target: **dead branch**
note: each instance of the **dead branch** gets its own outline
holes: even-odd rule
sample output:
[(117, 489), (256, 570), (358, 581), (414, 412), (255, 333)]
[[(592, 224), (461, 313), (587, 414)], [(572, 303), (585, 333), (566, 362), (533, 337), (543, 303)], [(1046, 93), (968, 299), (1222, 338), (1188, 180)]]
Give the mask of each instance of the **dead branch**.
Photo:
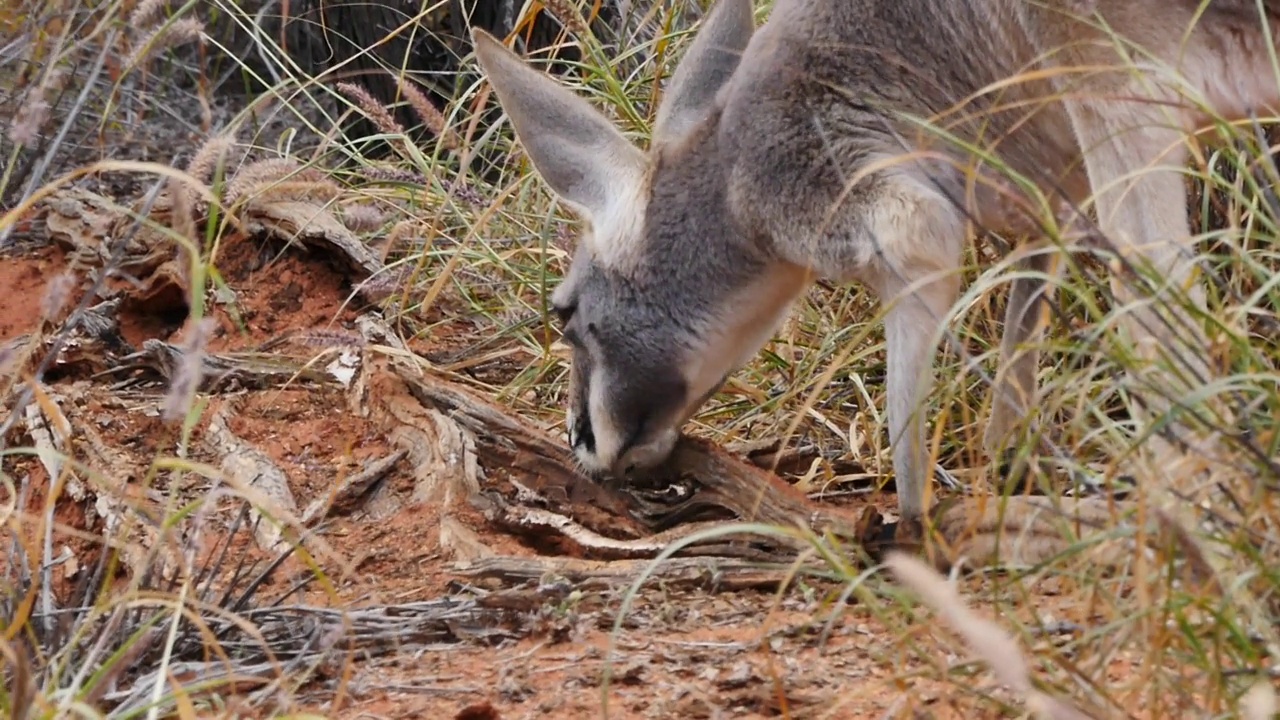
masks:
[(346, 477), (329, 495), (315, 499), (304, 511), (301, 518), (302, 523), (308, 525), (325, 518), (334, 513), (350, 512), (361, 497), (378, 481), (387, 475), (409, 452), (401, 450), (367, 463), (360, 471)]
[(475, 453), (485, 472), (482, 488), (496, 490), (507, 477), (516, 477), (551, 504), (553, 511), (570, 514), (588, 527), (613, 537), (640, 537), (649, 534), (649, 530), (632, 519), (625, 498), (590, 480), (575, 469), (573, 460), (564, 449), (545, 434), (505, 414), (486, 401), (459, 387), (423, 372), (407, 360), (370, 353), (365, 360), (363, 378), (354, 388), (366, 399), (366, 411), (388, 427), (409, 425), (427, 433), (435, 433), (432, 413), (437, 413), (457, 424), (475, 442)]
[[(712, 522), (683, 524), (665, 532), (635, 539), (614, 539), (596, 533), (563, 515), (527, 505), (508, 504), (500, 498), (492, 498), (495, 506), (488, 516), (489, 520), (504, 530), (546, 543), (546, 537), (557, 536), (557, 549), (562, 552), (600, 559), (655, 558), (675, 542), (687, 539), (701, 530), (717, 527), (720, 523)], [(690, 541), (677, 552), (681, 556), (699, 555), (726, 558), (733, 557), (780, 562), (794, 555), (794, 548), (782, 538), (765, 538), (745, 533), (717, 533), (713, 538)]]
[[(487, 476), (480, 484), (489, 494), (483, 502), (490, 520), (509, 530), (532, 535), (556, 535), (582, 553), (595, 557), (618, 558), (653, 557), (669, 544), (704, 528), (687, 522), (711, 512), (791, 527), (797, 526), (838, 533), (861, 543), (880, 529), (846, 511), (817, 505), (777, 476), (742, 461), (709, 443), (690, 439), (683, 440), (661, 479), (669, 485), (683, 484), (694, 488), (685, 501), (668, 506), (641, 498), (643, 487), (652, 486), (659, 478), (651, 476), (626, 489), (602, 484), (582, 474), (564, 444), (506, 413), (475, 394), (404, 358), (371, 353), (366, 360), (363, 378), (353, 389), (364, 399), (364, 408), (389, 425), (412, 426), (424, 437), (439, 435), (439, 418), (448, 418), (475, 440), (475, 453)], [(688, 549), (692, 552), (775, 559), (781, 546), (793, 556), (796, 543), (776, 538), (753, 538), (750, 546), (741, 538), (722, 538)]]
[[(251, 487), (259, 491), (272, 505), (264, 513), (278, 518), (283, 511), (285, 518), (297, 515), (297, 506), (284, 472), (266, 453), (238, 436), (230, 428), (227, 417), (236, 410), (234, 400), (228, 399), (210, 418), (208, 428), (203, 437), (206, 445), (213, 455), (222, 458), (221, 469), (234, 484), (240, 487)], [(264, 511), (255, 505), (250, 512), (254, 519), (255, 536), (260, 547), (269, 550), (276, 549), (284, 540), (284, 530), (267, 518), (261, 517)]]
[(382, 261), (371, 251), (335, 216), (331, 207), (324, 203), (288, 198), (284, 199), (259, 199), (250, 203), (243, 213), (246, 229), (253, 234), (266, 233), (289, 242), (296, 241), (316, 249), (344, 263), (350, 272), (362, 279), (383, 269)]
[[(603, 561), (545, 557), (494, 557), (483, 560), (458, 565), (458, 575), (478, 581), (495, 581), (508, 586), (516, 586), (534, 583), (545, 585), (562, 581), (579, 590), (594, 591), (628, 586), (645, 572), (651, 572), (652, 580), (671, 587), (683, 587), (723, 591), (740, 589), (775, 590), (793, 570), (791, 563), (765, 563), (733, 558), (703, 557), (672, 558), (655, 567), (650, 567), (651, 561), (638, 559)], [(490, 606), (507, 601), (510, 597), (504, 593), (494, 593), (479, 600), (482, 605)]]
[[(224, 392), (238, 388), (261, 389), (279, 387), (292, 383), (305, 382), (335, 385), (340, 381), (326, 371), (272, 355), (260, 355), (251, 353), (215, 354), (204, 353), (202, 359), (200, 392), (211, 393)], [(143, 349), (122, 358), (112, 373), (126, 373), (142, 369), (157, 373), (167, 382), (171, 382), (181, 364), (184, 352), (175, 345), (155, 339), (149, 339), (142, 342)]]
[[(689, 522), (709, 516), (737, 518), (775, 526), (806, 529), (817, 535), (837, 536), (876, 559), (896, 546), (893, 525), (868, 506), (861, 514), (815, 502), (776, 475), (737, 458), (708, 441), (683, 438), (666, 466), (620, 487), (599, 483), (581, 473), (565, 445), (406, 356), (369, 355), (358, 392), (385, 423), (423, 425), (423, 418), (437, 414), (448, 418), (475, 440), (476, 456), (487, 476), (481, 481), (487, 518), (508, 530), (543, 539), (554, 537), (577, 553), (596, 558), (634, 558), (650, 556), (706, 527)], [(1058, 499), (1043, 497), (1000, 498), (971, 489), (972, 495), (950, 499), (936, 508), (927, 549), (937, 566), (948, 567), (962, 560), (971, 567), (999, 564), (1027, 565), (1045, 561), (1072, 548), (1079, 537), (1122, 523), (1126, 506), (1104, 498)], [(805, 541), (775, 537), (721, 538), (684, 549), (686, 553), (773, 559), (794, 554)], [(1123, 535), (1093, 548), (1093, 562), (1126, 563), (1132, 552)], [(680, 493), (648, 493), (646, 489), (681, 487)], [(673, 495), (684, 498), (676, 502), (653, 500)]]
[[(265, 684), (316, 663), (340, 663), (344, 655), (355, 652), (374, 655), (411, 648), (449, 648), (476, 637), (494, 641), (497, 634), (510, 639), (530, 633), (521, 616), (549, 602), (562, 601), (572, 589), (563, 585), (544, 585), (534, 592), (523, 590), (489, 592), (478, 598), (448, 599), (372, 607), (341, 609), (306, 606), (275, 606), (242, 611), (235, 616), (209, 615), (204, 621), (230, 661), (179, 661), (163, 669), (140, 675), (122, 689), (104, 694), (103, 699), (114, 704), (113, 717), (119, 717), (140, 706), (146, 706), (157, 682), (171, 692), (174, 685), (188, 689), (197, 678), (206, 689), (215, 690), (218, 683), (235, 683), (241, 687)], [(203, 654), (200, 644), (209, 640), (209, 634), (193, 633), (181, 635), (176, 655), (195, 658)]]

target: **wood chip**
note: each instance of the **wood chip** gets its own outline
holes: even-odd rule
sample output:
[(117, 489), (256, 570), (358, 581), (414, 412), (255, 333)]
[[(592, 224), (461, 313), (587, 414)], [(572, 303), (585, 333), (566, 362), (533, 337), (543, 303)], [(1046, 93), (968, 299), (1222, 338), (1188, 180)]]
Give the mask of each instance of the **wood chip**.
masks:
[(253, 506), (251, 513), (254, 523), (254, 533), (260, 547), (270, 551), (283, 550), (284, 532), (282, 526), (287, 519), (297, 517), (297, 506), (284, 471), (263, 451), (235, 434), (229, 427), (228, 418), (235, 410), (236, 403), (230, 397), (210, 418), (208, 428), (202, 437), (209, 450), (222, 458), (220, 467), (236, 490), (242, 493), (249, 488), (255, 491), (249, 499)]

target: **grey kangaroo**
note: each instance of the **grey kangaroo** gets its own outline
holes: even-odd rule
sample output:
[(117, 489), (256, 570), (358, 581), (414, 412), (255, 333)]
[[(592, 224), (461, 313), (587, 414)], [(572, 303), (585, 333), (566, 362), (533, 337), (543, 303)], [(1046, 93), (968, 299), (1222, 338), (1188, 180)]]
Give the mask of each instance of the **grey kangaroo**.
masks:
[[(717, 0), (667, 83), (647, 151), (640, 150), (586, 101), (528, 65), (486, 32), (473, 31), (476, 56), (537, 172), (558, 197), (587, 222), (570, 268), (551, 300), (572, 353), (567, 421), (570, 444), (586, 470), (617, 475), (658, 464), (670, 455), (683, 424), (772, 336), (797, 298), (817, 279), (861, 282), (886, 304), (887, 412), (900, 515), (918, 528), (926, 513), (932, 468), (919, 407), (932, 389), (932, 369), (946, 316), (959, 296), (961, 255), (972, 225), (1016, 235), (1038, 230), (1043, 197), (1096, 211), (1100, 233), (1130, 261), (1145, 266), (1199, 304), (1204, 300), (1192, 255), (1182, 172), (1189, 157), (1185, 134), (1219, 120), (1241, 121), (1277, 108), (1279, 79), (1270, 61), (1278, 8), (1245, 0), (1068, 0), (778, 0), (767, 22), (756, 31), (751, 0)], [(1025, 348), (1043, 332), (1046, 296), (1059, 264), (1045, 239), (1017, 248), (1019, 273), (1012, 285), (985, 448), (995, 455), (1036, 398), (1036, 352)], [(1181, 337), (1204, 343), (1203, 330), (1148, 302), (1126, 315), (1125, 330), (1146, 357)], [(1032, 185), (1015, 183), (965, 146), (981, 148)], [(1123, 301), (1136, 298), (1131, 286), (1113, 275), (1112, 290)], [(1208, 373), (1207, 351), (1193, 362), (1195, 372)]]

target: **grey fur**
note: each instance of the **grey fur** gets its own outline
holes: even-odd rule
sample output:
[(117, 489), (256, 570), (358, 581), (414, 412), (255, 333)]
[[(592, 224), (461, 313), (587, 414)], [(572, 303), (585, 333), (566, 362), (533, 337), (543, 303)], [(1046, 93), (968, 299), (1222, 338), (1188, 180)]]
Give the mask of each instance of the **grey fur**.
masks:
[[(1211, 4), (1190, 33), (1199, 0), (778, 0), (766, 25), (752, 33), (750, 0), (717, 0), (675, 74), (641, 170), (600, 116), (545, 77), (527, 70), (492, 38), (476, 31), (477, 55), (536, 167), (554, 191), (574, 203), (589, 225), (568, 277), (554, 293), (572, 348), (570, 439), (586, 468), (617, 473), (662, 461), (670, 452), (679, 428), (773, 333), (793, 302), (816, 277), (863, 283), (887, 303), (888, 413), (900, 510), (908, 521), (924, 517), (930, 471), (918, 406), (930, 391), (933, 360), (940, 333), (959, 291), (958, 269), (970, 219), (998, 232), (1037, 228), (1031, 202), (994, 173), (913, 120), (928, 117), (962, 140), (993, 148), (1003, 162), (1053, 196), (1078, 206), (1095, 195), (1102, 230), (1115, 244), (1152, 264), (1169, 280), (1191, 285), (1193, 262), (1185, 251), (1189, 233), (1180, 170), (1188, 155), (1179, 138), (1209, 116), (1177, 94), (1166, 71), (1099, 71), (1123, 62), (1114, 41), (1098, 29), (1098, 20), (1171, 66), (1213, 111), (1231, 119), (1277, 108), (1277, 87), (1258, 19), (1235, 0)], [(1013, 285), (986, 448), (995, 453), (1035, 398), (1035, 352), (1014, 352), (1042, 331), (1035, 303), (1047, 292), (1045, 280), (1028, 277)], [(1145, 353), (1169, 342), (1172, 330), (1149, 308), (1133, 312), (1126, 326)], [(1052, 275), (1050, 256), (1033, 247), (1020, 264)], [(1023, 83), (1006, 82), (1023, 72), (1056, 69)], [(1113, 289), (1122, 300), (1132, 296), (1128, 287), (1113, 279)], [(1207, 352), (1192, 370), (1208, 375)], [(1091, 66), (1088, 75), (1062, 69)]]

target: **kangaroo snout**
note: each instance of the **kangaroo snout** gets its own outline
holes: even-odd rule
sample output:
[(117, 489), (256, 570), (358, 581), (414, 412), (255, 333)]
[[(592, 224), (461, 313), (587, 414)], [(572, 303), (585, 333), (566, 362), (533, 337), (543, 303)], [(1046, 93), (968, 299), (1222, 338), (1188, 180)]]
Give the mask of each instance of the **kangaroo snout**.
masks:
[(583, 467), (594, 475), (608, 474), (619, 479), (634, 471), (651, 469), (660, 465), (670, 457), (679, 438), (679, 428), (674, 424), (658, 427), (645, 423), (638, 423), (637, 428), (612, 447), (600, 447), (589, 413), (571, 413), (568, 425), (568, 439), (575, 455)]
[[(594, 384), (572, 395), (575, 399), (565, 416), (569, 443), (581, 466), (593, 475), (608, 475), (622, 480), (632, 472), (654, 469), (666, 462), (674, 451), (685, 423), (719, 391), (728, 379), (728, 372), (695, 397), (689, 393), (689, 381), (672, 368), (665, 374), (655, 374), (644, 383)], [(574, 372), (571, 376), (571, 384), (589, 383), (590, 379)]]

